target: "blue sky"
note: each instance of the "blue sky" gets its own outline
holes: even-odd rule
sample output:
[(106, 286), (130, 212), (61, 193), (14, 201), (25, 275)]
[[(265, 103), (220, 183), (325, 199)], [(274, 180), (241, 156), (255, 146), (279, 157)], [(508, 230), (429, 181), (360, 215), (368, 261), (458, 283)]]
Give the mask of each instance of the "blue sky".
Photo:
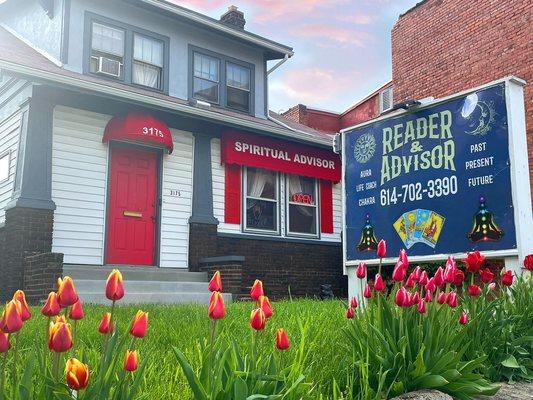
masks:
[(270, 76), (270, 108), (275, 111), (285, 110), (291, 106), (300, 103), (328, 110), (342, 111), (390, 79), (391, 75), (390, 32), (399, 15), (415, 5), (419, 0), (229, 0), (192, 0), (174, 1), (179, 4), (194, 9), (217, 19), (232, 3), (245, 13), (247, 30), (293, 47), (296, 55)]

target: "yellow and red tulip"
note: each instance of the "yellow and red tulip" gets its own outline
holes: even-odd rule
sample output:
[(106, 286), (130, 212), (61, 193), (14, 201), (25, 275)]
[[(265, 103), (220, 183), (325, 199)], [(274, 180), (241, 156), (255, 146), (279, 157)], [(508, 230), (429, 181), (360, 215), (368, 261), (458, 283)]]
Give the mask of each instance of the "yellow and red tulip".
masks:
[(88, 365), (81, 362), (75, 358), (71, 358), (67, 360), (65, 369), (66, 379), (67, 385), (72, 389), (78, 391), (84, 389), (88, 386), (89, 380), (90, 375)]
[(273, 313), (272, 307), (267, 296), (260, 296), (257, 302), (257, 306), (262, 309), (267, 319), (271, 317), (272, 317)]
[(2, 332), (0, 331), (0, 353), (4, 353), (7, 351), (11, 348), (11, 345), (9, 339), (9, 334), (4, 332)]
[(148, 325), (148, 313), (144, 312), (145, 311), (138, 310), (131, 324), (130, 330), (130, 334), (135, 337), (139, 338), (143, 338), (146, 336)]
[(6, 304), (6, 305), (0, 321), (0, 328), (3, 332), (8, 333), (13, 333), (17, 332), (21, 329), (23, 325), (22, 314), (22, 308), (21, 303), (17, 300), (12, 300)]
[(212, 292), (219, 291), (217, 292), (222, 292), (222, 283), (220, 271), (216, 271), (209, 282), (208, 287), (209, 291)]
[(106, 284), (106, 296), (109, 300), (116, 301), (121, 299), (124, 297), (125, 291), (124, 293), (123, 278), (121, 272), (117, 269), (113, 269), (107, 279)]
[(114, 330), (112, 326), (111, 325), (111, 313), (109, 312), (105, 312), (101, 321), (98, 329), (100, 333), (104, 334), (108, 334), (113, 332)]
[(223, 297), (221, 293), (214, 291), (211, 296), (208, 308), (208, 315), (210, 319), (216, 320), (224, 318), (225, 314), (225, 308), (224, 301)]
[(68, 351), (73, 346), (71, 329), (70, 324), (60, 321), (58, 322), (51, 322), (49, 328), (49, 332), (48, 345), (49, 349), (55, 352), (59, 353)]
[(131, 372), (135, 371), (138, 367), (138, 358), (137, 351), (133, 351), (127, 350), (126, 352), (124, 364), (124, 369), (129, 372)]
[(276, 330), (276, 347), (280, 350), (285, 350), (289, 349), (290, 345), (288, 337), (284, 328), (280, 328)]
[(84, 313), (81, 301), (79, 299), (71, 308), (69, 314), (69, 318), (73, 320), (80, 320), (84, 318)]
[(66, 307), (71, 306), (78, 301), (79, 298), (72, 279), (68, 276), (65, 276), (63, 279), (59, 278), (58, 281), (58, 289), (57, 293), (58, 297), (58, 301), (61, 307)]
[(258, 300), (260, 296), (264, 296), (263, 285), (261, 280), (256, 279), (253, 284), (251, 289), (250, 296), (253, 300)]
[(31, 318), (31, 313), (30, 309), (26, 300), (24, 291), (20, 290), (17, 290), (14, 294), (13, 299), (19, 301), (21, 305), (21, 316), (23, 321), (25, 321)]
[(56, 292), (50, 292), (46, 301), (41, 310), (42, 315), (50, 317), (55, 316), (59, 314), (61, 310), (61, 307), (58, 301), (58, 297)]
[(252, 310), (250, 318), (250, 324), (253, 329), (258, 330), (264, 330), (264, 329), (266, 325), (266, 317), (262, 309), (261, 308), (257, 308), (253, 310)]

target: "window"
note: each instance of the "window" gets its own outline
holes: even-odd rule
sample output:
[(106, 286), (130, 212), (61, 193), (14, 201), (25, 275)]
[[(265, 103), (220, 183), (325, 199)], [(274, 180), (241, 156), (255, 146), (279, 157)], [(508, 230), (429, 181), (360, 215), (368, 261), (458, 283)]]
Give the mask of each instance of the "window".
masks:
[(220, 61), (216, 58), (195, 52), (194, 55), (194, 61), (193, 96), (198, 99), (218, 104), (219, 102), (219, 79)]
[(134, 46), (132, 72), (132, 81), (133, 83), (161, 90), (163, 63), (163, 42), (146, 37), (138, 34), (134, 34)]
[(0, 156), (0, 182), (4, 182), (5, 181), (9, 178), (10, 166), (10, 152), (7, 152)]
[(250, 231), (258, 231), (272, 233), (278, 233), (279, 229), (278, 218), (279, 187), (277, 173), (259, 169), (249, 168), (246, 170), (245, 187), (245, 211), (244, 209), (245, 230)]
[(287, 175), (286, 183), (287, 205), (287, 233), (290, 235), (301, 235), (318, 236), (318, 213), (317, 190), (317, 181), (311, 178), (293, 175)]
[(382, 113), (386, 111), (391, 109), (393, 106), (393, 91), (392, 87), (391, 87), (382, 91), (379, 96), (380, 102), (379, 100), (380, 108), (380, 113)]
[(247, 112), (250, 112), (250, 69), (228, 62), (226, 66), (227, 102), (227, 107)]
[(90, 72), (95, 73), (102, 74), (121, 79), (124, 79), (124, 67), (125, 31), (97, 23), (92, 23), (91, 49)]

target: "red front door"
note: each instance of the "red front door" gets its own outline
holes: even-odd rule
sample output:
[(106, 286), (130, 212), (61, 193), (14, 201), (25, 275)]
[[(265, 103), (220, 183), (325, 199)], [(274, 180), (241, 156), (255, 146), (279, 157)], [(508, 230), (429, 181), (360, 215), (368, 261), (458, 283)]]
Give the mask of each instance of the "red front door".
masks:
[(157, 165), (158, 155), (153, 152), (139, 150), (127, 147), (113, 147), (111, 157), (110, 194), (108, 215), (107, 250), (107, 264), (154, 265), (156, 212), (157, 172)]

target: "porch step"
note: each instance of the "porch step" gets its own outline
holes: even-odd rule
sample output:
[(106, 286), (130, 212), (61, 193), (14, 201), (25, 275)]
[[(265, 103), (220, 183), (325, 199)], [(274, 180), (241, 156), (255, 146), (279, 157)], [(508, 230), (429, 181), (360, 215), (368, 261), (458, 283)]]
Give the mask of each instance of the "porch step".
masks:
[[(121, 299), (120, 304), (139, 304), (156, 303), (160, 304), (193, 303), (207, 304), (211, 295), (207, 288), (208, 276), (203, 272), (192, 272), (178, 268), (170, 268), (119, 266), (75, 265), (64, 265), (63, 274), (73, 278), (79, 295), (83, 303), (102, 304), (109, 304), (110, 302), (105, 296), (106, 279), (113, 268), (120, 269), (124, 279), (125, 297)], [(225, 293), (224, 298), (225, 302), (231, 302), (232, 298), (231, 294)]]

